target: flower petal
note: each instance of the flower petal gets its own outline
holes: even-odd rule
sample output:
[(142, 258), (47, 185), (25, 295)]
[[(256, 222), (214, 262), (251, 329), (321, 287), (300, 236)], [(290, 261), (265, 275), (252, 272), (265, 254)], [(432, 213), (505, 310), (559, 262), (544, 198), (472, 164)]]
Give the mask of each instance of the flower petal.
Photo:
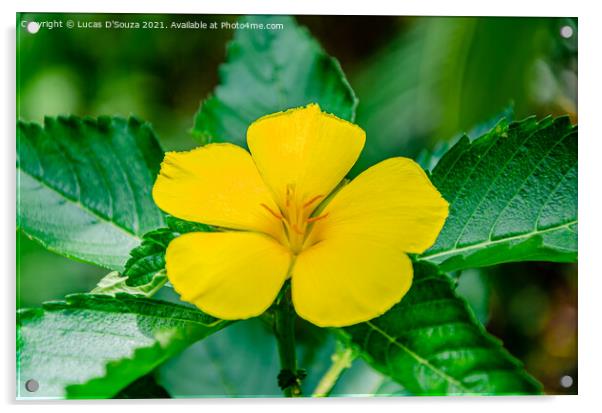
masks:
[(186, 152), (167, 152), (161, 166), (161, 170), (153, 189), (153, 197), (159, 208), (172, 215), (182, 219), (229, 228), (265, 232), (278, 238), (282, 232), (282, 225), (262, 204), (274, 210), (278, 210), (269, 191), (262, 180), (250, 155), (246, 150), (231, 144), (211, 144)]
[(345, 239), (360, 237), (396, 247), (406, 253), (421, 253), (433, 245), (448, 215), (448, 204), (432, 184), (426, 174), (418, 164), (407, 158), (388, 158), (366, 170), (338, 192), (320, 214), (324, 218), (316, 222), (305, 245), (310, 245), (324, 239), (339, 237)]
[(303, 318), (321, 327), (337, 327), (350, 325), (369, 320), (386, 312), (403, 297), (410, 287), (413, 275), (413, 268), (410, 260), (406, 255), (391, 247), (383, 246), (377, 243), (351, 239), (347, 240), (339, 238), (323, 241), (305, 250), (297, 257), (292, 274), (292, 296), (296, 312)]
[(287, 277), (291, 259), (290, 253), (278, 243), (271, 238), (262, 234), (243, 232), (225, 232), (203, 233), (197, 232), (185, 234), (175, 239), (169, 244), (166, 254), (166, 268), (168, 278), (183, 300), (194, 304), (203, 311), (213, 316), (224, 319), (244, 319), (262, 314), (273, 302)]
[(251, 124), (247, 132), (247, 139), (249, 148), (261, 175), (274, 194), (279, 206), (284, 210), (287, 203), (287, 197), (293, 197), (290, 202), (303, 203), (317, 196), (326, 197), (344, 177), (356, 161), (363, 147), (365, 140), (365, 132), (358, 126), (321, 111), (318, 105), (312, 104), (306, 107), (293, 109), (263, 117)]

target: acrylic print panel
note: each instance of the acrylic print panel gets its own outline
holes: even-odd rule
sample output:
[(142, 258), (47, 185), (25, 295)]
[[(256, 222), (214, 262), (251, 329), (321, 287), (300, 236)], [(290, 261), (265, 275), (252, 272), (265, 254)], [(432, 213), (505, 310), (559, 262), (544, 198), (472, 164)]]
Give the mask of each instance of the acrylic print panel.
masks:
[(577, 22), (576, 18), (347, 16), (279, 16), (22, 13), (17, 15), (17, 399), (388, 396), (577, 394)]

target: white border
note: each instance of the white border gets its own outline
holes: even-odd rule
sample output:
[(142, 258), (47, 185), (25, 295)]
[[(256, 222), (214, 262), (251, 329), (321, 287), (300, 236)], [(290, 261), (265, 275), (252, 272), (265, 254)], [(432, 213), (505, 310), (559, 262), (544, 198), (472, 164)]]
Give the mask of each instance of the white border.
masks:
[(407, 0), (395, 2), (384, 0), (372, 0), (363, 3), (346, 0), (317, 1), (313, 0), (302, 1), (286, 0), (253, 0), (189, 1), (183, 0), (163, 1), (153, 0), (142, 3), (133, 1), (128, 2), (116, 0), (97, 1), (57, 0), (50, 2), (42, 0), (22, 0), (17, 2), (19, 11), (44, 12), (58, 11), (81, 12), (124, 12), (147, 13), (188, 13), (211, 14), (301, 14), (364, 15), (430, 15), (475, 16), (487, 15), (496, 16), (519, 15), (542, 16), (561, 16), (570, 17), (575, 16), (582, 7), (579, 0), (570, 2), (554, 0), (539, 0), (527, 2), (523, 0), (506, 0), (496, 6), (468, 0), (457, 0), (452, 2), (443, 0)]
[[(3, 318), (5, 338), (1, 341), (6, 362), (2, 378), (3, 398), (9, 409), (43, 409), (48, 412), (76, 409), (104, 413), (107, 408), (113, 410), (132, 409), (134, 403), (144, 410), (163, 412), (174, 404), (180, 409), (195, 411), (233, 410), (260, 411), (275, 409), (293, 412), (310, 409), (329, 410), (339, 407), (353, 411), (363, 411), (370, 409), (397, 411), (401, 409), (442, 410), (453, 412), (506, 412), (510, 409), (535, 409), (550, 412), (565, 412), (569, 409), (588, 411), (599, 408), (600, 358), (602, 343), (598, 316), (602, 314), (599, 295), (602, 290), (602, 270), (595, 259), (602, 244), (596, 235), (602, 232), (600, 224), (600, 188), (602, 145), (602, 135), (595, 123), (600, 119), (600, 75), (602, 71), (599, 49), (602, 38), (600, 18), (595, 9), (596, 2), (579, 0), (567, 1), (549, 0), (541, 1), (507, 0), (496, 2), (461, 0), (407, 0), (403, 1), (371, 0), (356, 4), (352, 0), (306, 1), (231, 0), (209, 1), (177, 0), (161, 1), (87, 0), (24, 0), (17, 2), (1, 1), (2, 36), (0, 65), (3, 96), (0, 113), (3, 135), (2, 166), (4, 195), (2, 205), (2, 254), (5, 302), (2, 307), (7, 312)], [(124, 401), (86, 402), (14, 403), (14, 308), (15, 298), (14, 267), (15, 187), (14, 180), (15, 90), (15, 15), (17, 11), (45, 12), (54, 11), (85, 12), (191, 13), (208, 14), (299, 14), (406, 15), (577, 16), (579, 20), (579, 125), (581, 137), (579, 147), (579, 211), (582, 224), (580, 233), (579, 298), (579, 396), (568, 396), (508, 398), (431, 398), (303, 400), (290, 402), (285, 400), (196, 400), (128, 402)]]

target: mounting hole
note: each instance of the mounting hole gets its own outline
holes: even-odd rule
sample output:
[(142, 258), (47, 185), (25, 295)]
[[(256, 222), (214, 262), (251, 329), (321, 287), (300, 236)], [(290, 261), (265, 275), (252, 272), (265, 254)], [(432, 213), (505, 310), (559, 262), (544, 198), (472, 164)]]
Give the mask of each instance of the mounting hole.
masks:
[(33, 34), (37, 33), (40, 29), (40, 24), (36, 22), (29, 22), (26, 27), (28, 32), (32, 34)]
[(573, 384), (573, 378), (567, 374), (560, 379), (560, 383), (562, 387), (566, 388), (570, 388)]
[(563, 26), (560, 30), (560, 34), (563, 38), (568, 39), (572, 37), (573, 35), (573, 29), (571, 26), (565, 25), (567, 26)]
[(38, 381), (34, 380), (35, 379), (30, 379), (25, 382), (25, 389), (30, 392), (35, 392), (39, 389), (39, 385)]

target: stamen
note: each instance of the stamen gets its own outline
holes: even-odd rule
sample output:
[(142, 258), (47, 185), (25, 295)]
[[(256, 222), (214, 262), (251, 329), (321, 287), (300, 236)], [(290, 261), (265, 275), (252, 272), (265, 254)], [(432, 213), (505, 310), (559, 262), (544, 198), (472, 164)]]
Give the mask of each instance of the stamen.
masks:
[(292, 251), (298, 253), (303, 249), (303, 245), (311, 228), (311, 224), (327, 217), (328, 213), (310, 218), (310, 216), (317, 206), (325, 197), (324, 195), (316, 195), (307, 200), (303, 203), (300, 198), (301, 194), (296, 194), (296, 187), (294, 183), (290, 183), (285, 186), (285, 196), (284, 200), (285, 205), (280, 205), (279, 208), (274, 209), (266, 204), (259, 204), (264, 208), (273, 216), (281, 221), (288, 244)]
[(314, 217), (309, 218), (307, 221), (309, 223), (313, 223), (317, 221), (321, 220), (325, 218), (329, 215), (327, 212), (326, 214)]
[(289, 207), (291, 203), (294, 190), (294, 188), (293, 184), (288, 184), (286, 188), (286, 198), (285, 203), (287, 208)]
[(270, 207), (263, 203), (259, 204), (266, 209), (268, 211), (275, 217), (280, 220), (284, 219), (283, 218), (281, 214), (277, 213), (270, 208)]
[(323, 195), (318, 195), (307, 201), (303, 206), (303, 208), (306, 208), (310, 206), (316, 201), (324, 197)]

